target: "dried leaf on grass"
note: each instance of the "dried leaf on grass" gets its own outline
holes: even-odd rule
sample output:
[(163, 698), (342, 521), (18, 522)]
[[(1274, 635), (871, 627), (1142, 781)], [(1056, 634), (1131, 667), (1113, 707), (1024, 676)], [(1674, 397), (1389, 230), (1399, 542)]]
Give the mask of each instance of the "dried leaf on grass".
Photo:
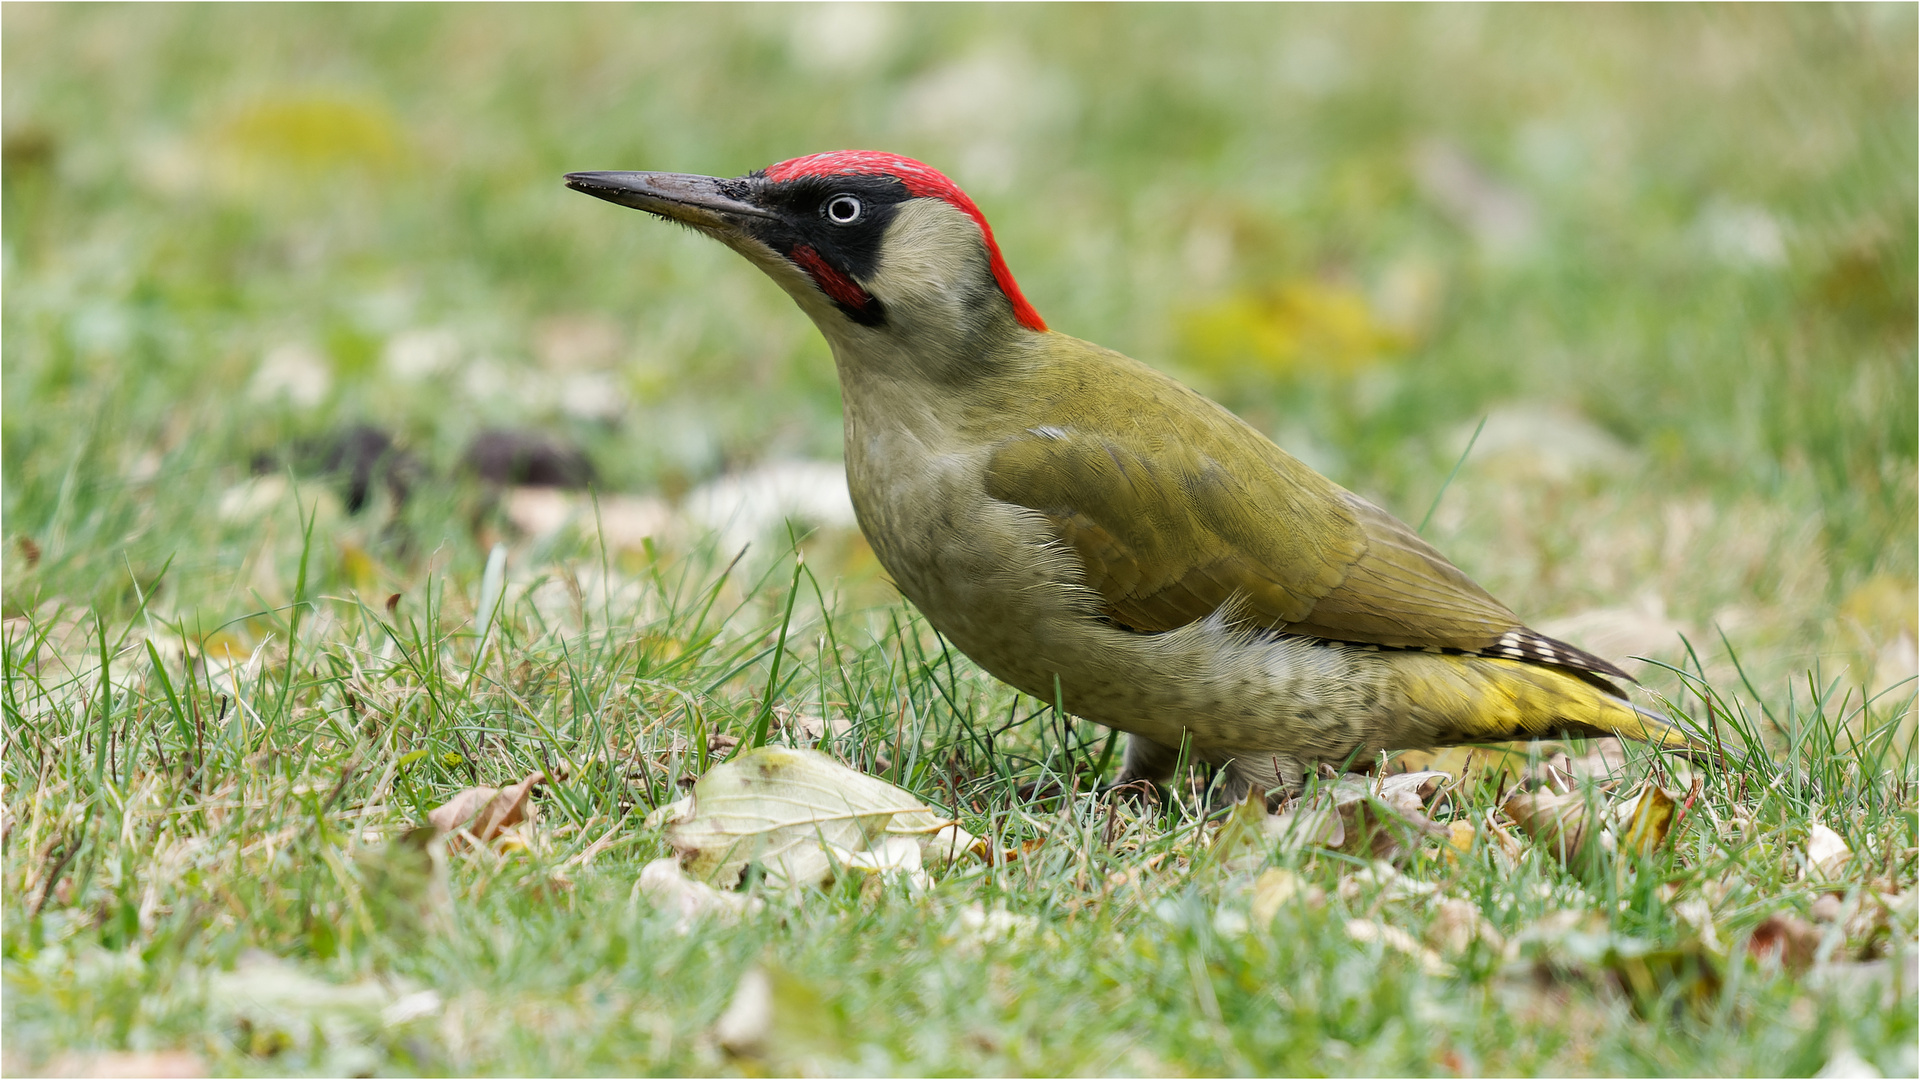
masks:
[(1823, 931), (1818, 927), (1792, 914), (1775, 912), (1757, 926), (1748, 939), (1747, 948), (1749, 954), (1762, 961), (1777, 963), (1791, 971), (1802, 972), (1811, 966), (1823, 938)]
[(676, 928), (684, 934), (701, 919), (710, 916), (723, 923), (731, 923), (763, 909), (764, 900), (741, 893), (721, 890), (690, 877), (685, 873), (676, 857), (667, 857), (649, 862), (642, 870), (637, 887), (659, 907), (678, 913)]
[(1458, 898), (1448, 898), (1442, 900), (1427, 931), (1427, 941), (1445, 955), (1457, 955), (1465, 952), (1477, 940), (1498, 954), (1504, 947), (1504, 938), (1486, 919), (1478, 906), (1467, 900)]
[(1517, 793), (1506, 801), (1501, 810), (1525, 833), (1565, 863), (1572, 864), (1586, 855), (1591, 844), (1643, 858), (1659, 848), (1667, 839), (1679, 818), (1681, 804), (1662, 788), (1648, 780), (1632, 799), (1608, 803), (1600, 789), (1559, 794), (1546, 790)]
[(831, 879), (842, 868), (904, 874), (921, 881), (923, 861), (943, 863), (966, 851), (980, 851), (980, 842), (903, 789), (850, 768), (816, 751), (764, 746), (712, 769), (695, 784), (692, 796), (661, 815), (667, 825), (667, 837), (692, 877), (725, 888), (736, 885), (749, 862), (764, 866), (771, 884), (811, 884)]
[(1254, 883), (1249, 916), (1253, 925), (1259, 927), (1269, 926), (1282, 908), (1296, 897), (1300, 897), (1309, 907), (1319, 907), (1325, 904), (1325, 891), (1317, 885), (1308, 885), (1294, 871), (1278, 868), (1269, 868), (1261, 873)]
[(1674, 798), (1659, 786), (1649, 782), (1642, 786), (1639, 796), (1634, 802), (1620, 837), (1620, 850), (1640, 856), (1649, 855), (1664, 843), (1676, 822), (1679, 805)]
[(1808, 876), (1828, 880), (1834, 880), (1841, 876), (1853, 853), (1843, 838), (1826, 826), (1817, 822), (1811, 825), (1806, 845), (1806, 864)]
[(1415, 959), (1427, 975), (1442, 977), (1452, 974), (1452, 968), (1431, 948), (1425, 946), (1404, 929), (1374, 921), (1350, 918), (1344, 926), (1348, 937), (1359, 944), (1378, 942), (1393, 950)]
[(477, 787), (464, 789), (447, 802), (428, 813), (429, 822), (442, 833), (455, 833), (463, 830), (481, 843), (497, 839), (505, 829), (534, 817), (534, 809), (528, 801), (533, 788), (544, 781), (544, 773), (535, 770), (517, 784), (504, 789)]
[(1508, 799), (1502, 808), (1507, 816), (1526, 834), (1544, 846), (1563, 862), (1572, 862), (1583, 853), (1596, 828), (1597, 815), (1590, 796), (1583, 794), (1562, 795), (1544, 791), (1518, 793)]
[(1314, 846), (1391, 861), (1416, 851), (1424, 838), (1450, 836), (1450, 830), (1427, 817), (1425, 807), (1449, 781), (1447, 775), (1435, 770), (1376, 777), (1348, 774), (1312, 790), (1275, 815), (1266, 813), (1264, 797), (1255, 792), (1235, 808), (1214, 839), (1213, 849), (1221, 859), (1232, 858), (1246, 849), (1276, 844), (1290, 852)]

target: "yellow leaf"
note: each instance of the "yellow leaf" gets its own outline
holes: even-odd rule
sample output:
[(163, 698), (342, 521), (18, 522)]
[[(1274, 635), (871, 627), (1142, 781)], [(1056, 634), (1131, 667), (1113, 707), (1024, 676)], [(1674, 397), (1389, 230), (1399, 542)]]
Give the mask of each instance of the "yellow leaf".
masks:
[(1299, 876), (1290, 870), (1270, 868), (1261, 873), (1255, 882), (1250, 910), (1252, 924), (1257, 927), (1269, 926), (1283, 905), (1303, 891), (1303, 884)]
[(358, 592), (372, 592), (379, 576), (379, 567), (371, 555), (359, 545), (351, 542), (342, 542), (338, 545), (339, 567), (341, 576)]
[(1458, 852), (1465, 853), (1471, 852), (1476, 835), (1476, 831), (1471, 823), (1464, 821), (1455, 821), (1450, 823), (1448, 839), (1450, 846)]
[(1620, 843), (1620, 851), (1642, 856), (1650, 854), (1664, 842), (1676, 819), (1677, 802), (1660, 787), (1650, 781), (1644, 784), (1631, 812), (1625, 832)]
[(1210, 375), (1237, 375), (1250, 370), (1274, 376), (1286, 376), (1305, 371), (1330, 371), (1347, 375), (1404, 346), (1403, 336), (1377, 321), (1363, 294), (1351, 287), (1310, 278), (1292, 278), (1255, 290), (1242, 290), (1186, 315), (1181, 328), (1183, 351), (1189, 363)]

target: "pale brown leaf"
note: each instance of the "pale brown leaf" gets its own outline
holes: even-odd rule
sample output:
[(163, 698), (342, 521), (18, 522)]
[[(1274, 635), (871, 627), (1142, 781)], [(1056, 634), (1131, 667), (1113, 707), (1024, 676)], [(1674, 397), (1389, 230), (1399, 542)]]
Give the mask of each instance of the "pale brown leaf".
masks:
[(1588, 795), (1580, 794), (1556, 794), (1546, 791), (1516, 793), (1501, 808), (1521, 831), (1550, 850), (1563, 862), (1569, 862), (1578, 857), (1598, 828)]
[(809, 884), (832, 878), (837, 866), (909, 872), (900, 854), (855, 859), (860, 854), (884, 848), (886, 836), (909, 837), (918, 849), (937, 839), (938, 856), (950, 858), (956, 850), (972, 850), (974, 840), (907, 791), (846, 766), (816, 751), (767, 746), (743, 754), (707, 772), (694, 786), (691, 811), (674, 815), (666, 834), (692, 876), (724, 888), (736, 884), (748, 863), (762, 864), (775, 884)]
[(1854, 854), (1844, 840), (1836, 832), (1821, 824), (1815, 823), (1810, 827), (1806, 848), (1806, 857), (1809, 876), (1829, 880), (1837, 879)]
[(1824, 934), (1819, 928), (1792, 914), (1778, 912), (1770, 916), (1755, 928), (1748, 940), (1747, 950), (1756, 958), (1776, 962), (1793, 971), (1804, 971), (1812, 964)]
[(722, 923), (731, 923), (764, 908), (764, 900), (738, 892), (723, 891), (687, 876), (677, 858), (669, 856), (649, 863), (642, 869), (638, 887), (657, 907), (677, 913), (676, 929), (684, 934), (703, 918), (711, 917)]
[(1458, 898), (1448, 898), (1442, 900), (1427, 931), (1427, 940), (1444, 955), (1456, 955), (1465, 952), (1474, 941), (1478, 940), (1497, 953), (1504, 948), (1504, 938), (1485, 918), (1478, 906), (1467, 900)]
[(1344, 925), (1348, 938), (1363, 944), (1378, 942), (1417, 961), (1425, 973), (1438, 978), (1452, 974), (1452, 968), (1432, 949), (1422, 944), (1404, 929), (1371, 920), (1351, 919)]
[(1397, 859), (1416, 849), (1425, 837), (1446, 837), (1449, 831), (1426, 816), (1423, 808), (1448, 784), (1449, 776), (1436, 770), (1375, 777), (1347, 774), (1319, 787), (1274, 815), (1265, 812), (1264, 799), (1252, 797), (1236, 807), (1216, 839), (1214, 850), (1224, 859), (1252, 843), (1275, 844), (1288, 852), (1317, 846), (1389, 861)]
[(502, 789), (479, 787), (464, 789), (446, 803), (429, 813), (429, 822), (442, 833), (452, 833), (463, 829), (483, 843), (495, 839), (506, 829), (532, 817), (533, 809), (528, 800), (533, 788), (544, 781), (544, 774), (535, 770), (518, 784)]

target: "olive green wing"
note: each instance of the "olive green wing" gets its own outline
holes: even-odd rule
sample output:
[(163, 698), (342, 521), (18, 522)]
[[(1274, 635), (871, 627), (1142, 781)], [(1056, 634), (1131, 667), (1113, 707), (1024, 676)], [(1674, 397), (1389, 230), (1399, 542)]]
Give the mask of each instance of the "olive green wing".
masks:
[(1236, 421), (1211, 415), (1194, 418), (1197, 435), (1176, 430), (1101, 432), (1049, 426), (1033, 428), (999, 444), (991, 455), (985, 481), (989, 496), (1042, 513), (1081, 561), (1087, 580), (1114, 623), (1143, 633), (1169, 630), (1198, 621), (1234, 600), (1241, 619), (1278, 631), (1339, 641), (1396, 647), (1456, 649), (1537, 660), (1618, 676), (1614, 666), (1526, 630), (1518, 617), (1387, 512), (1322, 477)]
[[(1306, 619), (1318, 601), (1339, 586), (1366, 547), (1351, 509), (1299, 485), (1269, 484), (1264, 491), (1191, 444), (1176, 438), (1135, 439), (1043, 426), (1001, 443), (992, 456), (985, 481), (989, 496), (1042, 512), (1081, 559), (1089, 585), (1104, 598), (1109, 618), (1131, 629), (1152, 632), (1172, 629), (1202, 619), (1236, 596), (1242, 599), (1255, 622), (1276, 627)], [(1271, 521), (1286, 522), (1290, 528), (1273, 529), (1256, 507)]]

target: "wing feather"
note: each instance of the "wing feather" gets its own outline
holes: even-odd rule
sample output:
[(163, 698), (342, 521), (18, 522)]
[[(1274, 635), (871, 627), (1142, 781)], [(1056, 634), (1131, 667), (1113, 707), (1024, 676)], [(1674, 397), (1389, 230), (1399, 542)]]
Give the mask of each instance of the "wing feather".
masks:
[(1042, 512), (1080, 559), (1088, 586), (1101, 596), (1107, 618), (1137, 632), (1160, 632), (1191, 624), (1232, 603), (1247, 622), (1273, 630), (1346, 642), (1408, 648), (1445, 648), (1540, 660), (1541, 646), (1563, 666), (1619, 677), (1625, 674), (1604, 661), (1526, 630), (1520, 619), (1391, 514), (1317, 474), (1235, 420), (1228, 431), (1216, 423), (1192, 425), (1229, 445), (1206, 446), (1176, 430), (1098, 432), (1054, 426), (1024, 432), (994, 448), (985, 481), (991, 497)]

